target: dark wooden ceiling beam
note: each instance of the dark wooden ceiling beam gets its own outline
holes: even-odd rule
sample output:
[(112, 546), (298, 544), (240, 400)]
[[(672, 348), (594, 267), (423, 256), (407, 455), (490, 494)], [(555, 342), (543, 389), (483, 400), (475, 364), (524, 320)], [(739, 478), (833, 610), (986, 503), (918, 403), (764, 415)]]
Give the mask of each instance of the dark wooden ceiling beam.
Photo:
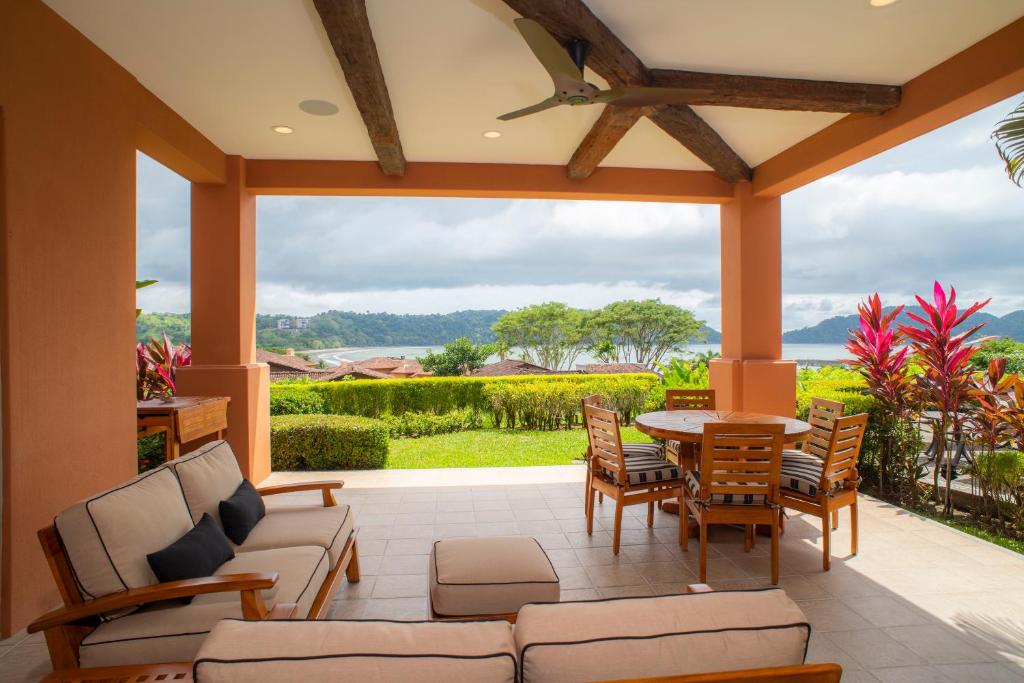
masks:
[(363, 121), (383, 173), (390, 176), (404, 176), (406, 164), (398, 130), (365, 7), (365, 0), (314, 0), (314, 5), (320, 17)]
[(693, 99), (689, 105), (729, 106), (783, 110), (875, 114), (883, 113), (900, 104), (901, 88), (897, 86), (870, 84), (708, 73), (666, 69), (649, 69), (649, 85), (668, 87), (690, 88), (706, 90), (707, 94)]
[(606, 106), (600, 116), (579, 146), (568, 163), (567, 176), (574, 179), (584, 179), (589, 177), (600, 163), (639, 119), (647, 113), (647, 109), (640, 107), (624, 107)]
[(659, 127), (683, 145), (724, 179), (730, 182), (735, 182), (752, 179), (752, 170), (732, 149), (711, 126), (686, 105), (669, 105), (654, 108), (648, 117)]

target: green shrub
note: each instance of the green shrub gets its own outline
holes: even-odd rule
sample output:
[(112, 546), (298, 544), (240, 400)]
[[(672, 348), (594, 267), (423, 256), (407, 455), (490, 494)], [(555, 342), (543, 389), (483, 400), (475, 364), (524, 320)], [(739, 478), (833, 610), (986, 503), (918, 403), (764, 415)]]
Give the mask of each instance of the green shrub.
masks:
[(137, 449), (138, 471), (140, 473), (150, 470), (164, 463), (164, 440), (167, 432), (163, 432), (145, 437), (137, 441)]
[(652, 374), (598, 376), (586, 375), (535, 378), (532, 382), (526, 378), (499, 378), (484, 388), (496, 426), (509, 428), (548, 429), (571, 426), (577, 422), (583, 397), (593, 394), (600, 395), (606, 407), (617, 411), (624, 423), (628, 424), (636, 414), (642, 412), (652, 388), (658, 385), (659, 378)]
[(378, 420), (350, 416), (332, 415), (280, 415), (271, 417), (271, 454), (272, 468), (280, 470), (382, 469), (386, 464), (389, 440), (387, 427)]
[(472, 430), (483, 428), (481, 415), (469, 409), (461, 409), (442, 415), (436, 415), (432, 413), (414, 412), (406, 412), (396, 416), (392, 415), (382, 417), (381, 421), (387, 428), (391, 438), (410, 437), (418, 437)]
[(271, 388), (270, 395), (270, 415), (305, 414), (325, 414), (325, 403), (322, 395), (307, 388), (293, 385), (280, 387), (276, 386)]

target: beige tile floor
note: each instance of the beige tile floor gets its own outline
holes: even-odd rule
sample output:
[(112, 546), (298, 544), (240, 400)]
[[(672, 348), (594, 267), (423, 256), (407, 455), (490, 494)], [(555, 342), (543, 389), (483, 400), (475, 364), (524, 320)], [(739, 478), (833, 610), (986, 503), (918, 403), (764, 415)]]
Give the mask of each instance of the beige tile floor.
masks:
[[(844, 666), (843, 681), (898, 682), (927, 681), (1024, 681), (1024, 558), (867, 497), (861, 499), (861, 549), (857, 557), (849, 557), (848, 515), (844, 513), (833, 537), (833, 567), (827, 574), (821, 570), (820, 530), (815, 520), (792, 514), (782, 541), (781, 584), (804, 610), (813, 628), (808, 661), (834, 661)], [(536, 537), (546, 549), (561, 578), (564, 600), (680, 592), (696, 578), (696, 542), (686, 554), (676, 544), (677, 517), (658, 512), (653, 530), (645, 527), (645, 505), (626, 508), (621, 554), (613, 556), (610, 546), (612, 503), (600, 506), (593, 536), (587, 536), (582, 511), (582, 467), (347, 473), (274, 474), (272, 483), (305, 479), (342, 478), (347, 482), (340, 498), (356, 510), (363, 579), (342, 587), (333, 605), (332, 618), (423, 618), (427, 608), (427, 554), (434, 538), (499, 534), (526, 534)], [(709, 584), (725, 589), (768, 585), (768, 542), (761, 538), (752, 553), (743, 553), (741, 532), (717, 527), (710, 537)], [(39, 638), (19, 636), (0, 643), (0, 681), (35, 681), (48, 670), (44, 646)]]

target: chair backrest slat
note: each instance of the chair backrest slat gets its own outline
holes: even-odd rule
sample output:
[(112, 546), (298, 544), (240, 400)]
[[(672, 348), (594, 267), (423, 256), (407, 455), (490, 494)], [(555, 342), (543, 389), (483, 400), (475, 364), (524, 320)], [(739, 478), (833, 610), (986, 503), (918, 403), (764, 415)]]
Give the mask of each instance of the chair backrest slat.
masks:
[(670, 389), (666, 391), (666, 411), (683, 410), (715, 410), (715, 390), (708, 390)]
[(778, 496), (782, 451), (786, 427), (782, 424), (745, 424), (718, 422), (705, 424), (699, 469), (700, 475), (701, 498), (708, 500), (717, 494), (764, 495), (769, 503), (777, 503)]
[(859, 478), (857, 467), (860, 452), (862, 447), (868, 419), (867, 413), (836, 418), (829, 442), (829, 447), (824, 458), (821, 485), (822, 490), (829, 491), (838, 483), (848, 480), (855, 481)]
[(824, 459), (829, 450), (834, 425), (837, 418), (843, 415), (845, 408), (843, 403), (826, 399), (814, 397), (811, 402), (808, 419), (812, 429), (810, 434), (803, 443), (803, 451)]
[(627, 476), (617, 413), (584, 402), (583, 408), (584, 426), (587, 431), (591, 464), (592, 469), (597, 470), (603, 468), (613, 473), (618, 483), (626, 484)]

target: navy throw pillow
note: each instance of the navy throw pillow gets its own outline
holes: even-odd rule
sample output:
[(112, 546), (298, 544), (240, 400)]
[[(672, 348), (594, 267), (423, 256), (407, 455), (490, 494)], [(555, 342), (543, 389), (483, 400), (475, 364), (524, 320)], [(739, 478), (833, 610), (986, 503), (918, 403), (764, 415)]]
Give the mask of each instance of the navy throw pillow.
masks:
[[(205, 513), (195, 527), (169, 546), (159, 551), (146, 555), (149, 565), (160, 582), (165, 582), (212, 576), (219, 567), (235, 556), (227, 538), (214, 519), (209, 514)], [(192, 601), (192, 597), (180, 598), (181, 603), (187, 604)]]
[(225, 534), (237, 545), (241, 545), (255, 526), (265, 515), (265, 506), (261, 496), (249, 480), (243, 480), (233, 495), (229, 498), (219, 503), (219, 511)]

